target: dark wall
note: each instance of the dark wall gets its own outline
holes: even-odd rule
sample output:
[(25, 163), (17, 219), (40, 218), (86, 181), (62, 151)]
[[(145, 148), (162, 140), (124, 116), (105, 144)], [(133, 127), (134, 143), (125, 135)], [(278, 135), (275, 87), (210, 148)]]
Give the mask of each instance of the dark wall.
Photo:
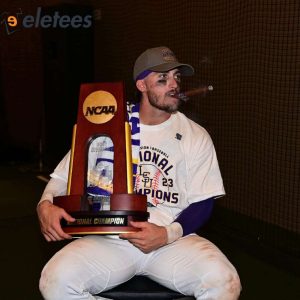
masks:
[(38, 142), (40, 134), (39, 129), (41, 125), (41, 120), (40, 115), (43, 96), (42, 55), (40, 32), (37, 30), (33, 30), (21, 31), (19, 27), (16, 28), (16, 32), (9, 35), (7, 34), (5, 26), (2, 22), (6, 12), (16, 14), (21, 6), (24, 11), (31, 11), (33, 5), (22, 3), (11, 3), (8, 1), (1, 1), (0, 9), (1, 15), (0, 43), (1, 89), (1, 124), (5, 123), (5, 129), (2, 128), (0, 140), (1, 150), (1, 161), (12, 159), (27, 159), (31, 152), (38, 151)]
[[(59, 29), (55, 28), (42, 31), (44, 90), (44, 140), (43, 138), (46, 159), (49, 163), (50, 158), (56, 164), (70, 148), (72, 135), (72, 127), (76, 123), (80, 85), (82, 82), (92, 82), (94, 73), (93, 28), (77, 28)], [(56, 10), (69, 16), (82, 15), (92, 15), (92, 7), (77, 5), (56, 5), (55, 6), (44, 8), (45, 14), (53, 15)]]
[(70, 3), (66, 4), (60, 1), (35, 1), (31, 2), (19, 1), (1, 1), (1, 28), (0, 32), (1, 44), (1, 55), (0, 59), (1, 71), (1, 123), (5, 124), (1, 136), (1, 161), (8, 161), (29, 160), (35, 162), (42, 160), (52, 168), (71, 146), (72, 127), (76, 120), (78, 95), (80, 83), (93, 81), (94, 71), (93, 26), (89, 28), (41, 28), (41, 26), (26, 29), (20, 25), (16, 26), (16, 31), (7, 32), (3, 20), (6, 15), (20, 16), (19, 22), (26, 15), (36, 15), (38, 6), (42, 8), (42, 15), (53, 15), (56, 10), (61, 15), (67, 15), (71, 16), (93, 14), (93, 9), (91, 5), (81, 4), (77, 1), (76, 5)]

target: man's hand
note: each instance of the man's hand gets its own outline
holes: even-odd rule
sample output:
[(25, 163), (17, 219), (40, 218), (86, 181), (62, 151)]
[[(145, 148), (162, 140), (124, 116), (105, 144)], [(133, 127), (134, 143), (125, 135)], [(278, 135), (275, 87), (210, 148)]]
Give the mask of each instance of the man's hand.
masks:
[(46, 200), (42, 202), (37, 206), (37, 212), (39, 219), (40, 223), (41, 231), (45, 238), (48, 242), (53, 241), (59, 241), (65, 239), (71, 239), (72, 237), (64, 232), (61, 227), (60, 221), (63, 217), (67, 221), (72, 222), (76, 220), (70, 216), (65, 210), (60, 207), (53, 205), (50, 201)]
[(140, 229), (138, 232), (126, 233), (120, 234), (119, 237), (123, 239), (126, 239), (136, 247), (140, 249), (143, 253), (148, 253), (161, 247), (167, 244), (167, 231), (165, 227), (156, 225), (152, 223), (146, 222), (130, 222), (131, 226), (135, 228)]

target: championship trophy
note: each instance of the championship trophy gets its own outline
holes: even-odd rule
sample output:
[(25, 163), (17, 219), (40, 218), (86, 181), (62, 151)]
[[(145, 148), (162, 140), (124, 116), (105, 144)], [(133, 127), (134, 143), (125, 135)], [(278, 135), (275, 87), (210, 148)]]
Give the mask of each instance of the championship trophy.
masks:
[(122, 82), (114, 83), (93, 83), (81, 84), (77, 118), (77, 124), (74, 125), (70, 161), (67, 195), (54, 197), (54, 204), (65, 209), (75, 219), (75, 223), (62, 220), (62, 227), (65, 232), (75, 237), (90, 234), (116, 234), (137, 231), (134, 227), (130, 226), (130, 221), (146, 221), (149, 216), (147, 209), (147, 196), (133, 193), (133, 185), (131, 139), (131, 132), (127, 117), (126, 103), (124, 99), (124, 87)]

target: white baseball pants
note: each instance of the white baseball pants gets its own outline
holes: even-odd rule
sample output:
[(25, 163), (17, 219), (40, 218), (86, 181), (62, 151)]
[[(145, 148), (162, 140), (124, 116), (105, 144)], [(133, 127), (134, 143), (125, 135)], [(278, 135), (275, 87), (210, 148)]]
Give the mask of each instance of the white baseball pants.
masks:
[(175, 242), (150, 253), (146, 255), (128, 242), (120, 239), (107, 236), (94, 236), (90, 235), (73, 241), (56, 253), (43, 269), (40, 281), (40, 290), (43, 296), (47, 300), (104, 299), (93, 295), (112, 288), (128, 280), (136, 275), (144, 275), (171, 289), (186, 295), (193, 295), (198, 300), (233, 300), (238, 299), (241, 289), (239, 277), (235, 269), (222, 252), (211, 242), (197, 235), (191, 235), (181, 238)]

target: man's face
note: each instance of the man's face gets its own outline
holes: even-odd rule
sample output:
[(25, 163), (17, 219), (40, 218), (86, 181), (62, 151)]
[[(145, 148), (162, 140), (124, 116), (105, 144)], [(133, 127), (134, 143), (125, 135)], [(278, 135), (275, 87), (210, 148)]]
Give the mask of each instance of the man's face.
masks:
[(172, 113), (177, 111), (180, 104), (181, 100), (178, 99), (178, 95), (180, 88), (181, 75), (178, 69), (174, 69), (167, 72), (160, 73), (156, 72), (152, 72), (144, 79), (144, 83), (146, 88), (146, 93), (148, 97), (150, 104), (154, 107), (169, 113)]

